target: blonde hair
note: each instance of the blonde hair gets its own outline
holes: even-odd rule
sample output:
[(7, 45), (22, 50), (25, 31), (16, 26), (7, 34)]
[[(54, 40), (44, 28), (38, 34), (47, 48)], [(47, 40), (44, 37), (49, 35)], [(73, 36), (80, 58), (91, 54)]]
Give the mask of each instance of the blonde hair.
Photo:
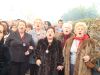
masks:
[(78, 28), (76, 27), (80, 27), (80, 26), (84, 28), (85, 32), (87, 32), (87, 29), (88, 27), (85, 22), (79, 22), (75, 24), (74, 31)]

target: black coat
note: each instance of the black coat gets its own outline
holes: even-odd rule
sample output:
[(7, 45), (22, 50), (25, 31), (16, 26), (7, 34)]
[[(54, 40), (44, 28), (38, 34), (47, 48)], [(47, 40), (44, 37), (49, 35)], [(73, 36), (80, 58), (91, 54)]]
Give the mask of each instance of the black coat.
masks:
[[(58, 65), (62, 65), (63, 61), (62, 50), (61, 42), (57, 40), (54, 38), (52, 43), (51, 46), (48, 46), (48, 43), (47, 38), (45, 38), (40, 40), (39, 40), (38, 44), (36, 50), (37, 48), (36, 52), (37, 50), (37, 59), (40, 59), (42, 63), (40, 66), (39, 70), (38, 74), (39, 73), (38, 75), (58, 75), (57, 67)], [(48, 51), (48, 52), (45, 51), (49, 50)]]
[(7, 75), (10, 62), (10, 55), (9, 50), (3, 43), (3, 38), (0, 42), (0, 75)]
[(33, 46), (34, 48), (34, 43), (32, 39), (32, 36), (30, 34), (26, 33), (25, 34), (22, 40), (19, 34), (19, 32), (14, 32), (10, 34), (5, 43), (9, 48), (11, 57), (11, 61), (14, 62), (24, 62), (28, 61), (29, 57), (30, 56), (26, 56), (25, 53), (28, 49), (31, 54), (32, 50), (29, 50), (29, 46)]

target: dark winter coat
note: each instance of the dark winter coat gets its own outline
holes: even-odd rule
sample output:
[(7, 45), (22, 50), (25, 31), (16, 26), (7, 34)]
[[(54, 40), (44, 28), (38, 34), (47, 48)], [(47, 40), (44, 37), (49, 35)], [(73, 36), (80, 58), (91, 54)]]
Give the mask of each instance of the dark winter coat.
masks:
[(32, 50), (29, 50), (29, 46), (33, 46), (34, 48), (34, 43), (32, 39), (32, 36), (30, 34), (26, 33), (24, 35), (23, 39), (21, 39), (19, 32), (14, 32), (10, 34), (5, 43), (9, 48), (11, 57), (11, 61), (14, 62), (26, 62), (27, 61), (28, 63), (29, 56), (25, 55), (25, 52), (28, 50), (31, 54)]
[(10, 60), (10, 55), (9, 50), (3, 43), (3, 38), (0, 42), (0, 75), (7, 75), (8, 71), (8, 70), (10, 67), (9, 68)]
[[(62, 65), (63, 61), (62, 50), (61, 42), (57, 40), (54, 38), (52, 43), (49, 47), (48, 44), (47, 38), (45, 38), (40, 40), (39, 41), (37, 47), (37, 59), (40, 59), (42, 63), (39, 68), (39, 74), (37, 75), (58, 75), (57, 68), (58, 65)], [(45, 51), (49, 50), (48, 51), (48, 52)]]

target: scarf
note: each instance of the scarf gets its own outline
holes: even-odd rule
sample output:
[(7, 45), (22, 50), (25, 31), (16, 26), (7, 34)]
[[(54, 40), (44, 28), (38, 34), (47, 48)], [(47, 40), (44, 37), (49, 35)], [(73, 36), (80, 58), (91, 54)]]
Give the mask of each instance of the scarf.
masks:
[(69, 38), (71, 34), (67, 34), (69, 35), (64, 35), (64, 41), (65, 41)]
[(64, 47), (66, 41), (71, 35), (72, 34), (64, 35), (63, 33), (64, 37), (63, 35), (62, 47)]
[(76, 37), (75, 35), (74, 39), (77, 40), (81, 41), (79, 43), (80, 46), (80, 43), (89, 38), (90, 37), (86, 34), (82, 37)]

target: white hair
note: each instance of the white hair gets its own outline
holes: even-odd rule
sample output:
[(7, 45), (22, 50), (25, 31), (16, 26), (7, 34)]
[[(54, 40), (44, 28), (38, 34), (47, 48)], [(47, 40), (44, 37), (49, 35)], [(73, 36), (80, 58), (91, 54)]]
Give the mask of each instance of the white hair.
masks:
[(65, 27), (67, 27), (71, 29), (71, 31), (73, 27), (71, 23), (67, 22), (68, 23), (64, 23), (62, 27), (62, 29)]

